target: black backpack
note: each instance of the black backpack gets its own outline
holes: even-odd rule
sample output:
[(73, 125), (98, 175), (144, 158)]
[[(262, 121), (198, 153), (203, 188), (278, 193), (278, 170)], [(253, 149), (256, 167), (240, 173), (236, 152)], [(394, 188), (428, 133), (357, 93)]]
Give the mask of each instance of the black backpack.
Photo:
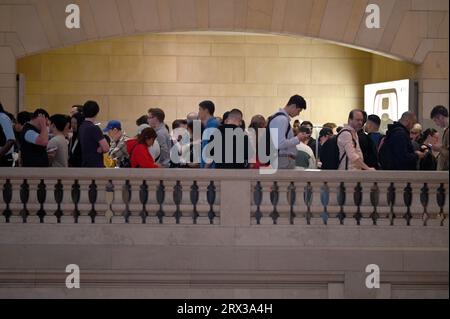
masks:
[[(320, 160), (322, 164), (321, 170), (337, 170), (346, 155), (345, 152), (341, 158), (339, 158), (338, 138), (344, 131), (351, 132), (347, 129), (342, 129), (337, 136), (332, 137), (322, 145), (320, 155)], [(352, 137), (353, 143), (356, 148), (356, 141)], [(348, 159), (346, 159), (347, 163), (346, 164), (346, 169), (348, 166)]]
[[(270, 124), (272, 121), (274, 119), (279, 116), (285, 116), (286, 118), (286, 114), (282, 112), (279, 112), (269, 117), (268, 122), (266, 128), (265, 134), (266, 142), (266, 155), (269, 156), (273, 154), (270, 154), (271, 150), (276, 149), (274, 145), (273, 144), (270, 134)], [(289, 123), (287, 130), (285, 134), (286, 140), (288, 137), (289, 133), (291, 129), (290, 121), (288, 117)]]
[(131, 168), (131, 157), (134, 150), (138, 144), (137, 142), (132, 148), (128, 157), (124, 157), (119, 163), (119, 167), (122, 168)]

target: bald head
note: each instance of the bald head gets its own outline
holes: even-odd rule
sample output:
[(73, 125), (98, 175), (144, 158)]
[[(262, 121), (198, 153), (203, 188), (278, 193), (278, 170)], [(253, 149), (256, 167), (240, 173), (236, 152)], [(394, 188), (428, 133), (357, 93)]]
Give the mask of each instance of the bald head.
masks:
[(234, 110), (230, 111), (226, 120), (225, 119), (225, 124), (230, 124), (234, 125), (239, 126), (241, 125), (242, 117), (242, 113), (238, 110)]
[(413, 112), (405, 112), (400, 119), (399, 122), (403, 125), (409, 130), (407, 131), (411, 131), (411, 130), (417, 122), (417, 117), (415, 113)]
[(191, 113), (187, 114), (187, 118), (188, 122), (190, 119), (191, 121), (199, 119), (198, 118), (198, 113), (194, 112), (189, 112)]

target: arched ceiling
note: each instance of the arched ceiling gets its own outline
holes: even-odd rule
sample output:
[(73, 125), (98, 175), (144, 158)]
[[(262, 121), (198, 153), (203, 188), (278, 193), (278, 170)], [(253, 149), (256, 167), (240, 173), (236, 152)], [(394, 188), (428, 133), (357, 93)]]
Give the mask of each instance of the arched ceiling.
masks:
[[(16, 58), (81, 42), (145, 33), (192, 31), (216, 31), (266, 33), (295, 36), (305, 36), (334, 42), (420, 64), (430, 51), (436, 51), (436, 47), (442, 46), (448, 50), (448, 0), (353, 0), (13, 0), (0, 0), (0, 41), (12, 48)], [(67, 14), (65, 10), (67, 5), (72, 3), (79, 4), (81, 11), (81, 29), (67, 29), (65, 25)], [(366, 7), (370, 3), (379, 5), (381, 12), (381, 25), (379, 29), (367, 29), (366, 24)]]

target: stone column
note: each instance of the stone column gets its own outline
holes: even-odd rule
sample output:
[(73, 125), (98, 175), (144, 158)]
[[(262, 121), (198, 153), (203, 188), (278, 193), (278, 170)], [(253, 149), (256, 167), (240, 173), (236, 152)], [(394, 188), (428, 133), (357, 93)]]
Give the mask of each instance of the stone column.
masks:
[(221, 218), (220, 218), (222, 226), (244, 227), (250, 225), (251, 196), (252, 198), (251, 189), (251, 181), (221, 181)]
[[(2, 46), (2, 42), (0, 42), (0, 101), (8, 112), (16, 113), (17, 101), (16, 63), (16, 59), (14, 54), (12, 50), (9, 46)], [(0, 37), (2, 36), (0, 33)]]

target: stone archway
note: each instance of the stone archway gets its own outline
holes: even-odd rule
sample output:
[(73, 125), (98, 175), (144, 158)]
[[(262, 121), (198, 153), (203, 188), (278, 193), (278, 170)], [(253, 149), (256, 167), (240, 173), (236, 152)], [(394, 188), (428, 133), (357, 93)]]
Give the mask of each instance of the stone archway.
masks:
[[(379, 5), (381, 16), (381, 29), (368, 29), (365, 24), (365, 11), (368, 1), (353, 0), (138, 0), (30, 0), (16, 5), (0, 5), (1, 22), (0, 27), (0, 57), (0, 91), (5, 105), (16, 105), (15, 62), (17, 58), (51, 49), (92, 40), (143, 33), (183, 31), (232, 31), (268, 33), (295, 36), (306, 36), (335, 42), (395, 57), (419, 64), (420, 98), (421, 113), (426, 115), (432, 105), (439, 103), (448, 104), (448, 0), (419, 1), (405, 0), (377, 0), (372, 2)], [(65, 7), (71, 3), (79, 4), (81, 11), (81, 28), (69, 30), (65, 26)]]

